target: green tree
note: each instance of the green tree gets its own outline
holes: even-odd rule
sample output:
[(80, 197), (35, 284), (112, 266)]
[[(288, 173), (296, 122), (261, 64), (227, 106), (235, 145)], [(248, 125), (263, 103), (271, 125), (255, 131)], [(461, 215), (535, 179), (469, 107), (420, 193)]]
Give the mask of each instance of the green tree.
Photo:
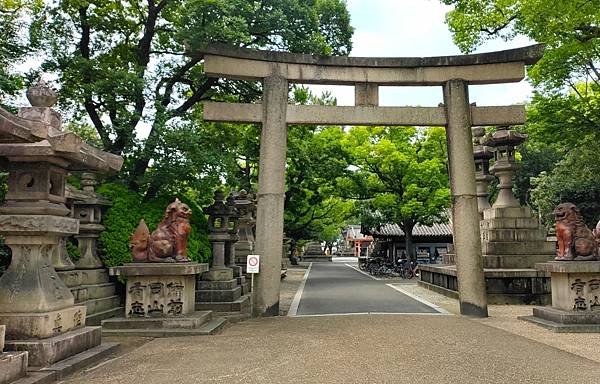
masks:
[[(334, 126), (328, 127), (302, 126), (290, 126), (288, 130), (288, 155), (286, 167), (286, 182), (284, 222), (284, 231), (287, 237), (291, 239), (290, 250), (290, 258), (294, 253), (296, 248), (302, 240), (317, 240), (331, 242), (345, 225), (347, 219), (354, 215), (354, 202), (337, 197), (335, 185), (336, 179), (348, 173), (348, 157), (342, 145), (345, 134), (341, 127)], [(312, 94), (305, 88), (297, 88), (294, 93), (294, 102), (304, 104), (335, 105), (335, 100), (327, 93), (318, 97)]]
[(441, 0), (446, 4), (454, 5), (454, 9), (447, 14), (447, 21), (456, 43), (464, 52), (468, 52), (488, 40), (498, 38), (509, 40), (519, 34), (546, 45), (543, 58), (528, 70), (529, 77), (537, 90), (528, 108), (525, 130), (530, 136), (523, 149), (522, 167), (517, 176), (517, 191), (523, 200), (530, 196), (530, 203), (549, 224), (552, 211), (555, 205), (563, 201), (571, 201), (590, 211), (586, 215), (600, 214), (595, 208), (598, 197), (596, 191), (600, 190), (600, 179), (591, 176), (598, 173), (596, 164), (590, 157), (600, 140), (600, 45), (600, 9), (597, 2), (578, 0), (559, 0), (550, 2), (539, 0)]
[[(14, 95), (23, 88), (23, 77), (14, 70), (16, 65), (26, 58), (27, 54), (35, 47), (37, 36), (39, 31), (37, 27), (39, 25), (37, 17), (42, 7), (43, 0), (0, 0), (0, 105), (6, 106), (6, 97)], [(31, 26), (31, 33), (28, 37), (25, 32), (28, 26)]]
[(448, 220), (446, 209), (450, 204), (450, 195), (446, 165), (445, 146), (440, 144), (444, 135), (443, 128), (418, 129), (413, 127), (353, 127), (342, 142), (356, 170), (349, 177), (339, 179), (339, 188), (361, 200), (363, 209), (362, 222), (365, 227), (372, 228), (385, 223), (397, 223), (405, 233), (406, 247), (409, 256), (413, 261), (416, 257), (413, 247), (412, 231), (416, 224), (428, 225)]
[[(87, 115), (97, 131), (106, 150), (126, 157), (123, 176), (133, 190), (145, 192), (147, 198), (154, 197), (167, 182), (158, 176), (172, 175), (171, 161), (177, 156), (200, 157), (200, 153), (191, 153), (184, 148), (185, 139), (203, 126), (191, 127), (181, 122), (189, 119), (200, 101), (210, 99), (236, 98), (247, 102), (259, 96), (258, 86), (241, 82), (219, 81), (203, 74), (201, 54), (188, 56), (184, 53), (210, 41), (223, 42), (238, 46), (276, 49), (297, 52), (325, 54), (346, 54), (350, 51), (352, 30), (345, 4), (342, 0), (270, 0), (256, 1), (234, 0), (134, 0), (125, 1), (103, 0), (62, 0), (54, 3), (49, 10), (45, 37), (48, 59), (41, 68), (59, 74), (63, 107), (70, 109), (76, 117)], [(138, 138), (135, 130), (144, 126), (149, 132), (147, 139)], [(188, 174), (188, 178), (202, 176), (202, 163), (199, 170)], [(164, 137), (169, 134), (184, 139), (176, 143)]]

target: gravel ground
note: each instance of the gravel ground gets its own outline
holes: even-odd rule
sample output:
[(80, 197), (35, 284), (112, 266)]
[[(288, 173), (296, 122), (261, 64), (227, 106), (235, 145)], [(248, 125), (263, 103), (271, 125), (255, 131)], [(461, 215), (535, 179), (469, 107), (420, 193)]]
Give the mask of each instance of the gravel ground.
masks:
[[(473, 321), (509, 332), (586, 358), (600, 363), (600, 334), (594, 333), (556, 333), (517, 318), (519, 316), (531, 315), (533, 306), (519, 305), (490, 305), (488, 309), (490, 317), (483, 319), (473, 319)], [(418, 286), (414, 284), (409, 285), (402, 285), (402, 289), (430, 302), (438, 305), (455, 314), (459, 314), (459, 306), (458, 301)]]
[(294, 266), (294, 268), (288, 268), (286, 277), (281, 280), (280, 297), (280, 316), (286, 316), (288, 312), (294, 297), (301, 283), (306, 272), (306, 266), (302, 265), (300, 266)]

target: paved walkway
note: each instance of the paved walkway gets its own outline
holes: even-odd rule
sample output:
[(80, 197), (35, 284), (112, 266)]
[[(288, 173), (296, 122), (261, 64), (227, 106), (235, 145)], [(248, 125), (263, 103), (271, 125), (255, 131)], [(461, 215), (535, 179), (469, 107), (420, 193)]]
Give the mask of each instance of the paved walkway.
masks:
[(157, 339), (117, 359), (70, 379), (67, 383), (97, 384), (228, 383), (258, 384), (273, 383), (462, 383), (466, 384), (497, 383), (550, 383), (568, 384), (597, 383), (600, 376), (600, 364), (531, 340), (457, 316), (383, 315), (350, 316), (275, 318), (257, 319), (235, 324), (218, 336)]
[(440, 314), (437, 310), (401, 292), (401, 288), (393, 285), (384, 280), (376, 280), (345, 263), (312, 263), (309, 273), (302, 292), (297, 311), (291, 310), (291, 315), (305, 316), (310, 315), (349, 314), (364, 313), (385, 313)]
[[(255, 319), (231, 325), (217, 336), (156, 339), (140, 346), (128, 340), (125, 353), (68, 379), (65, 384), (84, 384), (241, 383), (412, 383), (416, 384), (447, 383), (475, 384), (488, 383), (524, 383), (565, 384), (596, 383), (600, 374), (600, 364), (595, 361), (525, 337), (498, 328), (496, 323), (507, 324), (514, 321), (513, 327), (525, 328), (532, 325), (501, 317), (479, 320), (454, 315), (432, 316), (428, 314), (375, 314), (365, 315), (286, 317)], [(313, 283), (306, 282), (306, 305), (314, 305), (316, 297), (323, 296), (309, 290), (327, 286), (325, 275), (330, 272), (334, 279), (345, 280), (350, 277), (354, 283), (372, 293), (397, 297), (400, 293), (387, 286), (385, 281), (378, 282), (351, 270), (342, 263), (339, 267), (328, 265), (312, 269)], [(562, 337), (577, 340), (575, 344), (585, 344), (584, 340), (592, 341), (588, 352), (598, 354), (596, 335), (556, 335), (544, 330), (538, 330), (546, 335), (546, 340)], [(452, 312), (452, 306), (442, 302), (433, 294), (408, 285), (401, 285), (403, 290), (441, 305)], [(347, 299), (361, 297), (356, 288), (349, 288), (345, 295)], [(296, 284), (287, 286), (292, 292), (299, 284), (303, 270), (298, 270)], [(400, 295), (403, 304), (419, 306)], [(342, 304), (329, 302), (325, 305), (336, 307)], [(293, 292), (286, 293), (285, 297), (291, 297)]]

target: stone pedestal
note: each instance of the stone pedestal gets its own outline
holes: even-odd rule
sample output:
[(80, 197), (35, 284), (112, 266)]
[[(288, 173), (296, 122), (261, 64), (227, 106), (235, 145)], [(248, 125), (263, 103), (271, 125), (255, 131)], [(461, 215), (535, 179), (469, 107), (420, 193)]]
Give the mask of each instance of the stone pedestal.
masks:
[(538, 270), (550, 273), (551, 277), (552, 297), (552, 307), (539, 307), (533, 309), (533, 316), (523, 317), (523, 319), (533, 322), (557, 332), (600, 332), (600, 262), (594, 261), (555, 261), (544, 263), (539, 263), (534, 266)]
[(125, 314), (126, 318), (173, 317), (188, 315), (194, 311), (195, 277), (207, 269), (207, 264), (191, 263), (132, 263), (108, 269), (111, 275), (120, 276), (127, 279), (126, 292), (126, 301)]
[(211, 334), (219, 330), (225, 324), (223, 319), (213, 317), (211, 312), (195, 312), (195, 295), (196, 277), (208, 269), (208, 264), (190, 263), (132, 263), (117, 267), (110, 268), (110, 274), (127, 279), (125, 317), (109, 319), (102, 321), (103, 333), (108, 335), (162, 337)]
[(512, 207), (498, 208), (494, 207), (483, 211), (483, 219), (480, 224), (484, 268), (515, 269), (533, 268), (534, 264), (552, 260), (556, 254), (555, 243), (546, 240), (546, 231), (539, 223), (529, 207)]

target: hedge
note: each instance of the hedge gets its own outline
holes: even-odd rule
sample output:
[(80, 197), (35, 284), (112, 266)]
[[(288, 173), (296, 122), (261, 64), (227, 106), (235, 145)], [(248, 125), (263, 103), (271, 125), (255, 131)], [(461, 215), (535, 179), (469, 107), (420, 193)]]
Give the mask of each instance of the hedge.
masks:
[(190, 222), (192, 229), (188, 242), (187, 256), (194, 261), (203, 262), (209, 262), (211, 257), (211, 250), (207, 235), (207, 220), (202, 212), (202, 208), (185, 196), (162, 196), (145, 203), (138, 194), (123, 185), (114, 183), (107, 183), (97, 188), (97, 192), (111, 201), (112, 205), (104, 215), (103, 224), (107, 228), (100, 234), (98, 251), (106, 266), (116, 266), (132, 261), (129, 245), (129, 238), (138, 226), (139, 221), (143, 218), (152, 232), (163, 218), (165, 208), (177, 197), (191, 208), (193, 213)]

